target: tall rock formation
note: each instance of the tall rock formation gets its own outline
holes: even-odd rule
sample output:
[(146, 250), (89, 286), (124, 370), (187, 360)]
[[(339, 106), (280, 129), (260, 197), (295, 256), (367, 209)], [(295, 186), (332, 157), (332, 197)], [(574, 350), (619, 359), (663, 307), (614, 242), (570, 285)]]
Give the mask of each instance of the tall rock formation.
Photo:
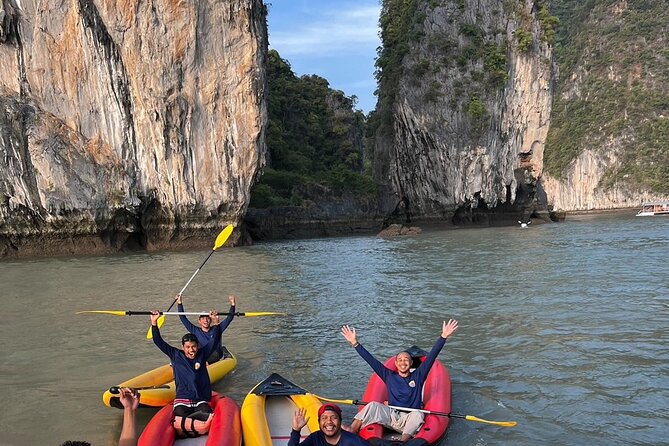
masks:
[(546, 147), (546, 171), (542, 183), (552, 205), (567, 211), (635, 207), (644, 201), (669, 199), (669, 58), (667, 34), (669, 19), (669, 1), (650, 1), (554, 0), (551, 5), (561, 21), (559, 43), (562, 48), (557, 57), (559, 68), (553, 114)]
[(451, 220), (456, 223), (494, 223), (506, 220), (518, 220), (546, 210), (545, 198), (538, 182), (543, 172), (543, 150), (550, 119), (553, 71), (551, 41), (554, 23), (548, 14), (544, 1), (499, 2), (490, 0), (428, 1), (384, 0), (381, 19), (383, 48), (377, 63), (379, 70), (379, 101), (373, 121), (377, 122), (375, 157), (375, 170), (378, 180), (385, 183), (392, 194), (389, 204), (401, 218)]
[(267, 52), (266, 8), (261, 0), (198, 1), (82, 0), (57, 1), (0, 0), (0, 154), (5, 162), (0, 169), (0, 255), (27, 254), (49, 251), (100, 252), (136, 247), (151, 249), (208, 243), (224, 224), (240, 222), (248, 205), (251, 186), (264, 163), (264, 135), (267, 118), (265, 99), (265, 60)]

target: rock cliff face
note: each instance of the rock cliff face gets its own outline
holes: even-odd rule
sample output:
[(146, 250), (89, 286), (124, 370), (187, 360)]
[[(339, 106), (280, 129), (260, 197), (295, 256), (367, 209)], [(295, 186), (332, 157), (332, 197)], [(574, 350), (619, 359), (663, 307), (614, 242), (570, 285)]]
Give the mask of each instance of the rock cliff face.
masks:
[(572, 211), (636, 207), (643, 201), (669, 199), (669, 63), (666, 32), (669, 15), (668, 2), (599, 1), (554, 0), (553, 5), (562, 22), (560, 40), (563, 49), (557, 59), (559, 67), (551, 126), (547, 142), (545, 162), (547, 173), (542, 181), (550, 203), (556, 208)]
[(49, 251), (98, 252), (139, 246), (148, 249), (208, 244), (224, 224), (241, 222), (249, 201), (250, 188), (264, 162), (264, 135), (267, 118), (265, 101), (266, 9), (261, 0), (200, 1), (196, 2), (119, 0), (26, 1), (0, 0), (0, 153), (5, 161), (0, 169), (0, 255), (8, 255)]
[[(505, 219), (514, 221), (545, 209), (545, 197), (538, 183), (543, 171), (543, 150), (550, 119), (552, 91), (552, 50), (543, 35), (546, 31), (539, 19), (541, 2), (528, 0), (519, 2), (467, 1), (416, 2), (409, 33), (414, 37), (407, 42), (409, 49), (402, 59), (402, 69), (395, 87), (390, 79), (390, 66), (381, 72), (379, 113), (388, 115), (389, 125), (376, 132), (376, 172), (396, 195), (397, 215), (415, 219), (451, 220), (455, 223), (494, 223)], [(386, 16), (392, 15), (392, 2), (386, 1), (384, 5)], [(387, 51), (391, 42), (385, 29), (384, 45)]]

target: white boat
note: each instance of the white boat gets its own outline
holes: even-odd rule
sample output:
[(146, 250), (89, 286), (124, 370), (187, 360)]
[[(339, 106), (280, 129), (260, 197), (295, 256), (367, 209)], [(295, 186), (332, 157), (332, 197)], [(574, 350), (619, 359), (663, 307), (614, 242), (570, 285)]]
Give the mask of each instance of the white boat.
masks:
[(655, 202), (642, 203), (642, 209), (637, 212), (636, 216), (644, 216), (665, 215), (669, 215), (669, 201), (659, 201)]

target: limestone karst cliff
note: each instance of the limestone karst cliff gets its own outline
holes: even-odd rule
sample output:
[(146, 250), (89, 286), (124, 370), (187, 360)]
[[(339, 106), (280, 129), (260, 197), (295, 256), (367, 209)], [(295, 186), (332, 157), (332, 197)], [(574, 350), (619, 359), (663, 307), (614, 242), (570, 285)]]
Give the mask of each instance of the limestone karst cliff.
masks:
[(551, 6), (562, 23), (557, 41), (560, 49), (555, 56), (559, 67), (554, 100), (554, 109), (546, 146), (546, 170), (542, 183), (552, 206), (570, 211), (633, 207), (638, 207), (642, 201), (669, 199), (669, 58), (667, 34), (669, 19), (669, 1), (648, 1), (554, 0)]
[(148, 249), (206, 244), (224, 224), (240, 222), (248, 206), (250, 189), (264, 163), (264, 135), (267, 118), (265, 95), (265, 59), (267, 52), (266, 8), (261, 0), (197, 1), (83, 0), (59, 1), (1, 0), (0, 17), (0, 152), (4, 162), (0, 170), (0, 256), (25, 253), (106, 251), (138, 246)]
[(543, 172), (543, 150), (550, 120), (553, 72), (551, 39), (553, 22), (547, 13), (546, 2), (529, 0), (516, 2), (482, 1), (408, 1), (385, 0), (381, 18), (383, 46), (377, 65), (379, 69), (379, 101), (375, 118), (377, 123), (375, 157), (377, 179), (385, 184), (394, 197), (397, 215), (401, 218), (446, 220), (458, 223), (493, 223), (506, 219), (517, 220), (546, 210), (545, 197), (538, 181)]

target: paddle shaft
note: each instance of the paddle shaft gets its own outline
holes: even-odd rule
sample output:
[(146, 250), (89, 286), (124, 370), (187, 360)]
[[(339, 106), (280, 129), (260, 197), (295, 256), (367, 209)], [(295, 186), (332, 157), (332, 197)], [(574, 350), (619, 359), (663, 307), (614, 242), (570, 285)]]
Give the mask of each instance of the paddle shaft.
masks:
[[(171, 312), (168, 311), (164, 312), (158, 312), (159, 315), (168, 316), (166, 315), (175, 316), (184, 315), (189, 316), (187, 315), (209, 316), (209, 312)], [(125, 311), (125, 315), (129, 316), (136, 315), (150, 315), (153, 313), (150, 311)], [(232, 314), (235, 316), (245, 316), (248, 314), (245, 312), (237, 312), (233, 313), (227, 312), (217, 312), (217, 316), (227, 316)], [(249, 315), (255, 315), (255, 313), (249, 313)], [(279, 314), (278, 312), (274, 314)]]
[[(195, 271), (179, 293), (179, 294), (183, 294), (186, 289), (205, 264), (213, 254), (215, 251), (215, 249), (212, 249), (209, 253), (207, 257), (205, 258), (201, 264)], [(172, 308), (176, 302), (176, 298), (170, 306), (167, 311), (169, 312)]]
[[(513, 427), (518, 423), (514, 421), (495, 421), (487, 420), (470, 415), (465, 415), (434, 411), (412, 408), (401, 407), (399, 406), (388, 405), (388, 407), (401, 411), (406, 411), (410, 412), (415, 411), (438, 416), (445, 416), (451, 418), (457, 418), (477, 422), (505, 427)], [(325, 398), (317, 395), (313, 395), (317, 398), (324, 401), (346, 404), (357, 405), (366, 405), (370, 403), (357, 400), (341, 400)]]

